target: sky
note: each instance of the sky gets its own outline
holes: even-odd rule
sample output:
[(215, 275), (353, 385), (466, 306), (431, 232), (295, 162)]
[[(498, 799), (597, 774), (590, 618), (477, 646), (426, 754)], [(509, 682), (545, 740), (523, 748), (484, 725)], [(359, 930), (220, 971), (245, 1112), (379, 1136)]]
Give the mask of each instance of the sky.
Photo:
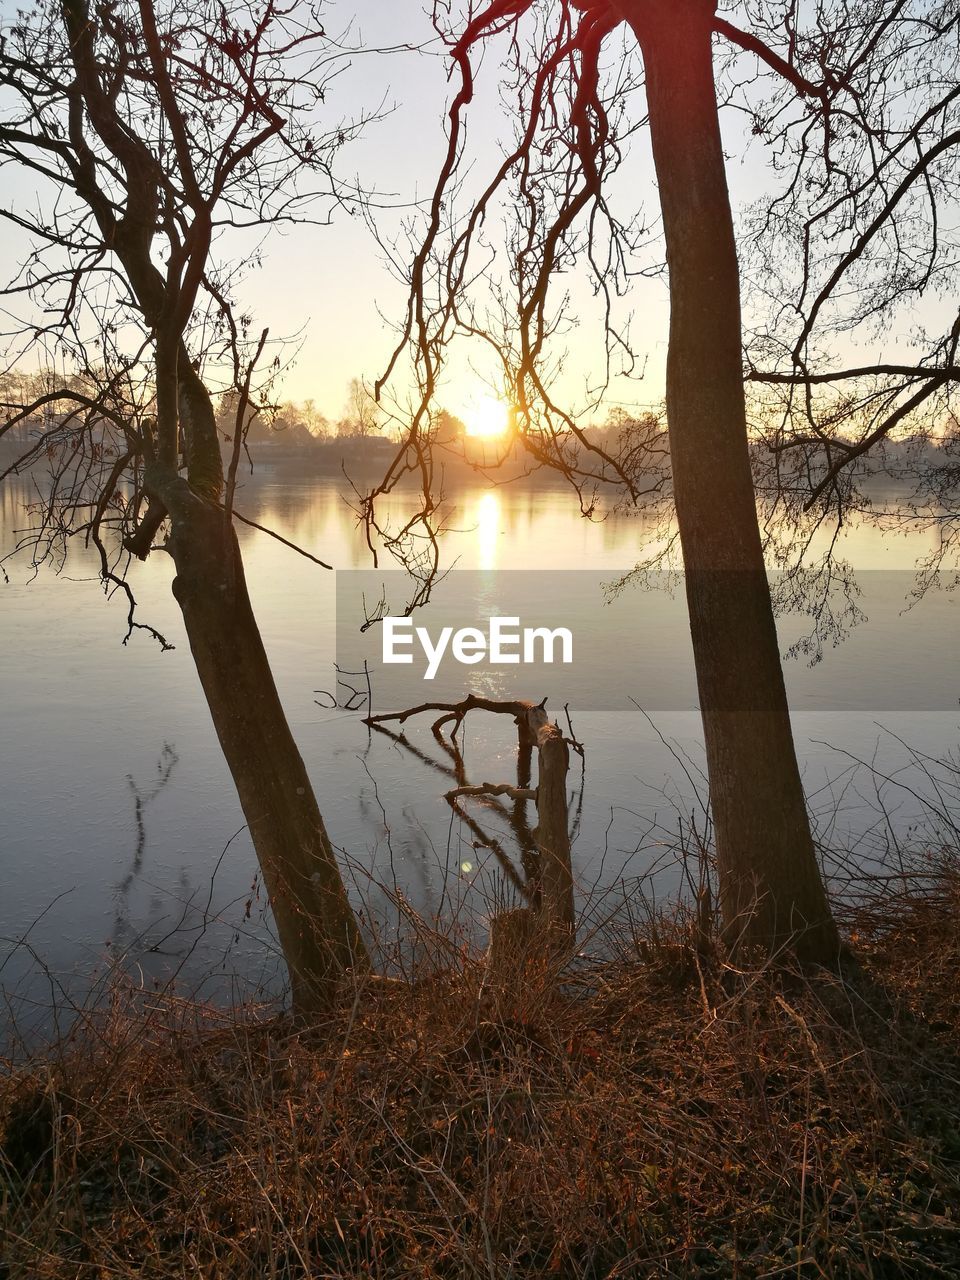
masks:
[[(332, 416), (344, 400), (350, 376), (373, 382), (388, 362), (404, 312), (407, 292), (386, 267), (382, 251), (361, 219), (340, 214), (330, 228), (301, 228), (271, 239), (266, 257), (267, 269), (248, 281), (248, 297), (273, 334), (304, 329), (303, 347), (285, 383), (290, 399), (312, 397)], [(360, 5), (342, 0), (329, 8), (345, 25), (354, 10), (363, 13), (352, 29), (358, 44), (373, 48), (433, 41), (432, 51), (359, 55), (337, 83), (336, 100), (349, 113), (385, 103), (391, 112), (342, 153), (342, 172), (386, 193), (396, 208), (377, 215), (382, 232), (390, 239), (415, 215), (410, 205), (429, 198), (446, 149), (445, 119), (452, 91), (447, 78), (448, 60), (436, 44), (428, 14), (418, 5), (366, 0)], [(634, 314), (633, 329), (646, 375), (642, 382), (621, 380), (611, 389), (610, 404), (654, 405), (662, 398), (668, 312), (665, 285), (656, 281), (639, 281), (629, 305)], [(476, 180), (487, 179), (499, 159), (499, 143), (511, 141), (510, 125), (497, 98), (497, 67), (486, 60), (467, 124)], [(455, 415), (469, 419), (471, 410), (490, 394), (491, 367), (484, 363), (481, 343), (455, 354), (440, 397)], [(590, 400), (586, 385), (595, 378), (600, 348), (597, 342), (584, 343), (583, 325), (574, 340), (560, 384), (569, 402), (579, 408)], [(630, 184), (655, 205), (652, 163), (642, 138), (636, 147)], [(578, 290), (573, 310), (585, 314), (595, 306), (587, 290)], [(401, 370), (396, 387), (401, 396), (406, 387)]]
[[(290, 399), (314, 398), (332, 416), (344, 401), (350, 376), (372, 383), (382, 372), (395, 345), (395, 330), (403, 318), (407, 292), (385, 267), (382, 252), (361, 220), (340, 214), (329, 229), (304, 228), (273, 237), (266, 256), (267, 269), (249, 282), (249, 300), (273, 334), (303, 329), (303, 347), (284, 385)], [(330, 99), (348, 115), (385, 103), (390, 113), (342, 153), (342, 173), (390, 195), (397, 207), (377, 216), (387, 239), (411, 217), (410, 204), (430, 197), (446, 146), (446, 115), (457, 81), (448, 81), (449, 59), (436, 41), (427, 5), (379, 0), (332, 0), (330, 30), (348, 29), (352, 43), (370, 49), (389, 49), (403, 44), (428, 46), (425, 52), (372, 53), (355, 57)], [(669, 309), (666, 280), (639, 276), (623, 304), (638, 362), (634, 377), (613, 379), (604, 406), (659, 409), (663, 398)], [(564, 407), (580, 411), (590, 404), (602, 356), (599, 304), (583, 282), (572, 281), (571, 314), (579, 319), (557, 384)], [(501, 146), (511, 141), (513, 124), (503, 108), (496, 60), (486, 55), (479, 72), (467, 123), (474, 188), (485, 184), (499, 162)], [(616, 207), (624, 219), (639, 211), (649, 227), (658, 226), (656, 182), (646, 129), (641, 129), (630, 142), (626, 162), (615, 179)], [(440, 397), (451, 412), (464, 419), (490, 392), (493, 372), (478, 342), (454, 354)], [(757, 199), (767, 178), (762, 151), (746, 146), (741, 117), (730, 111), (722, 117), (732, 199), (737, 206)], [(635, 97), (635, 115), (643, 116), (642, 92)], [(616, 38), (610, 38), (610, 58), (616, 58)], [(402, 395), (406, 385), (400, 376), (396, 389)]]
[[(239, 293), (252, 314), (255, 332), (268, 325), (272, 337), (298, 335), (284, 353), (291, 363), (276, 393), (280, 399), (311, 400), (333, 420), (344, 411), (352, 377), (372, 383), (385, 368), (405, 312), (406, 291), (386, 265), (382, 251), (362, 219), (337, 210), (331, 225), (273, 229), (263, 245), (262, 266), (249, 271)], [(387, 114), (340, 152), (340, 174), (384, 194), (386, 208), (377, 215), (381, 232), (390, 240), (417, 216), (415, 205), (430, 195), (446, 145), (445, 118), (449, 103), (448, 60), (437, 45), (428, 10), (419, 4), (379, 0), (329, 0), (324, 9), (327, 31), (344, 31), (351, 46), (391, 53), (367, 52), (351, 58), (328, 96), (330, 123), (384, 106)], [(629, 302), (638, 352), (645, 366), (642, 382), (621, 380), (611, 389), (610, 404), (656, 405), (662, 396), (668, 310), (664, 285), (655, 281), (639, 281)], [(476, 156), (474, 176), (486, 177), (498, 159), (498, 140), (510, 141), (509, 123), (497, 98), (497, 67), (487, 60), (469, 122), (471, 148)], [(585, 321), (593, 299), (583, 289), (574, 298), (574, 311), (583, 319), (559, 384), (567, 406), (579, 408), (589, 400), (586, 387), (595, 380), (599, 345), (584, 338), (588, 331), (597, 339), (600, 330)], [(445, 408), (464, 418), (490, 394), (490, 370), (478, 348), (455, 357), (440, 395)], [(655, 205), (652, 164), (641, 140), (631, 161), (629, 183), (652, 209)], [(24, 237), (4, 223), (0, 228), (0, 272), (7, 280), (24, 254)], [(30, 174), (4, 173), (8, 199), (31, 207), (36, 189)], [(255, 244), (250, 238), (223, 245), (227, 259), (244, 258)], [(401, 401), (409, 392), (410, 382), (402, 368), (394, 388)], [(9, 0), (0, 0), (0, 17), (9, 22), (16, 6)], [(402, 44), (429, 46), (419, 53), (395, 49)], [(37, 350), (32, 359), (39, 368), (45, 357)]]
[[(298, 334), (299, 349), (276, 393), (279, 399), (311, 400), (332, 420), (344, 412), (351, 378), (372, 382), (383, 372), (403, 318), (406, 296), (364, 220), (338, 209), (329, 227), (306, 226), (273, 230), (264, 243), (262, 267), (251, 270), (240, 291), (257, 331), (267, 325), (273, 337)], [(329, 124), (384, 105), (388, 113), (340, 152), (340, 173), (382, 193), (386, 207), (377, 216), (381, 233), (389, 240), (421, 215), (414, 206), (430, 195), (445, 147), (445, 117), (451, 93), (446, 58), (436, 44), (428, 14), (420, 4), (381, 0), (330, 0), (324, 10), (328, 32), (346, 31), (349, 44), (372, 51), (352, 57), (328, 94)], [(634, 409), (657, 408), (662, 400), (669, 303), (663, 278), (635, 278), (625, 309), (632, 314), (631, 335), (643, 377), (614, 380), (605, 403)], [(597, 304), (586, 289), (574, 283), (570, 311), (581, 323), (569, 336), (569, 353), (556, 387), (564, 407), (581, 411), (589, 402), (588, 385), (595, 383), (601, 352)], [(499, 141), (510, 141), (510, 123), (497, 95), (499, 69), (488, 56), (478, 80), (479, 88), (469, 125), (474, 167), (469, 180), (478, 182), (493, 171)], [(741, 116), (727, 111), (722, 118), (731, 194), (735, 210), (756, 199), (770, 179), (761, 145), (745, 146)], [(637, 132), (613, 191), (622, 216), (638, 209), (652, 229), (658, 224), (656, 190), (646, 130)], [(485, 363), (480, 342), (454, 357), (439, 397), (444, 407), (463, 419), (490, 393), (491, 366)], [(7, 278), (23, 250), (22, 238), (1, 227), (0, 269)], [(30, 200), (30, 179), (12, 177), (13, 199)], [(393, 386), (401, 402), (410, 389), (407, 374), (402, 365)], [(228, 257), (246, 256), (252, 244), (225, 246)], [(11, 0), (0, 0), (0, 12), (6, 20), (12, 12)], [(429, 46), (422, 52), (395, 49), (403, 44)], [(635, 111), (642, 116), (643, 100), (638, 96)]]

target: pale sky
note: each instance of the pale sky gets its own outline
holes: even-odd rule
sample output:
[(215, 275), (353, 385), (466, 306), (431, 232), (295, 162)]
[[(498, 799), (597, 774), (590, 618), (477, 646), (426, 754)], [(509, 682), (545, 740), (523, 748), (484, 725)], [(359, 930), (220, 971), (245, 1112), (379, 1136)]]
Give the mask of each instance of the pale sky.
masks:
[[(351, 377), (372, 381), (383, 369), (395, 339), (390, 325), (401, 323), (406, 293), (382, 262), (381, 252), (363, 221), (338, 210), (330, 227), (283, 228), (272, 232), (265, 243), (263, 267), (251, 273), (242, 291), (258, 332), (266, 324), (274, 337), (303, 331), (302, 350), (279, 392), (283, 399), (314, 400), (320, 410), (335, 419), (343, 410)], [(406, 208), (380, 213), (379, 224), (388, 238), (416, 213), (408, 206), (430, 194), (445, 144), (444, 124), (450, 93), (443, 56), (396, 52), (357, 56), (329, 93), (329, 124), (384, 103), (394, 110), (340, 154), (341, 174), (378, 189)], [(657, 406), (662, 396), (668, 313), (664, 281), (638, 276), (625, 307), (633, 313), (632, 343), (645, 367), (642, 380), (618, 379), (610, 389), (609, 403), (638, 407)], [(429, 41), (434, 33), (421, 4), (381, 0), (332, 0), (326, 7), (328, 31), (344, 30), (354, 14), (353, 43), (370, 48)], [(573, 310), (584, 322), (569, 338), (570, 355), (558, 385), (565, 407), (578, 410), (586, 401), (585, 382), (596, 377), (600, 349), (595, 304), (586, 290), (574, 285)], [(510, 139), (510, 124), (496, 99), (497, 69), (488, 59), (478, 79), (478, 98), (469, 118), (475, 182), (487, 179), (497, 161), (496, 138)], [(735, 208), (757, 197), (769, 180), (762, 148), (756, 143), (745, 158), (740, 116), (729, 111), (723, 118), (731, 194)], [(645, 129), (636, 135), (614, 191), (621, 216), (641, 207), (651, 228), (657, 225), (657, 199)], [(449, 410), (463, 418), (486, 392), (480, 344), (455, 359), (440, 398)], [(0, 229), (0, 266), (6, 278), (22, 251), (22, 242), (4, 223)], [(14, 8), (10, 0), (0, 0), (0, 13), (7, 19)], [(26, 178), (21, 195), (28, 201), (32, 184)], [(645, 110), (641, 94), (636, 101), (637, 117)], [(405, 383), (401, 374), (396, 387), (402, 394)]]
[[(253, 315), (254, 331), (269, 325), (272, 338), (301, 332), (302, 349), (277, 393), (284, 399), (311, 400), (332, 419), (343, 411), (351, 377), (372, 381), (382, 372), (394, 344), (393, 326), (402, 322), (406, 292), (383, 263), (382, 253), (362, 219), (337, 210), (331, 227), (277, 228), (264, 243), (263, 266), (250, 272), (240, 294)], [(447, 61), (434, 43), (434, 53), (370, 53), (355, 57), (328, 94), (329, 124), (384, 104), (391, 112), (340, 153), (340, 173), (384, 193), (396, 208), (377, 215), (387, 239), (417, 215), (410, 205), (430, 195), (445, 147), (445, 121), (449, 100)], [(353, 18), (350, 42), (368, 49), (432, 41), (435, 33), (421, 4), (382, 0), (328, 0), (326, 30), (343, 31)], [(653, 406), (662, 398), (667, 314), (665, 289), (658, 281), (638, 280), (630, 300), (636, 349), (646, 366), (642, 381), (620, 381), (611, 391), (611, 402)], [(497, 71), (487, 58), (468, 123), (477, 181), (486, 180), (498, 159), (496, 138), (510, 139), (510, 124), (496, 99)], [(561, 384), (568, 406), (577, 408), (585, 401), (585, 382), (596, 377), (599, 328), (585, 324), (570, 339), (571, 354)], [(488, 369), (472, 367), (480, 349), (455, 358), (441, 399), (453, 413), (463, 416), (487, 394)], [(642, 134), (628, 167), (629, 184), (654, 220), (657, 212), (651, 165)], [(0, 223), (0, 271), (7, 280), (24, 254), (24, 235)], [(34, 209), (36, 184), (30, 174), (19, 175), (8, 167), (3, 176), (6, 200)], [(244, 257), (254, 241), (237, 240), (227, 258)], [(0, 17), (9, 22), (15, 10), (13, 0), (0, 0)], [(593, 300), (581, 290), (574, 309), (587, 312)], [(32, 353), (33, 367), (43, 367), (43, 353)], [(408, 385), (400, 375), (398, 394)]]
[[(342, 404), (351, 375), (371, 381), (383, 370), (395, 343), (388, 323), (400, 324), (404, 311), (406, 292), (385, 267), (380, 250), (362, 221), (338, 213), (330, 229), (300, 228), (271, 240), (267, 256), (268, 268), (249, 280), (248, 295), (259, 316), (276, 333), (305, 326), (304, 349), (285, 383), (290, 399), (313, 397), (326, 412), (335, 414)], [(398, 198), (400, 204), (429, 198), (446, 147), (445, 126), (451, 91), (446, 77), (447, 59), (436, 51), (431, 55), (405, 53), (360, 56), (338, 84), (337, 93), (347, 109), (375, 107), (383, 97), (395, 110), (342, 153), (343, 172)], [(667, 316), (665, 288), (657, 281), (638, 280), (629, 303), (638, 352), (647, 364), (642, 382), (620, 381), (611, 391), (611, 403), (654, 404), (662, 398)], [(431, 40), (434, 29), (419, 4), (397, 4), (387, 0), (339, 1), (330, 8), (338, 15), (362, 12), (355, 29), (367, 46), (380, 47)], [(467, 122), (476, 181), (487, 180), (499, 158), (495, 140), (511, 141), (510, 124), (495, 99), (496, 68), (486, 60)], [(479, 344), (455, 356), (442, 399), (454, 414), (468, 417), (471, 405), (487, 394), (485, 356)], [(572, 404), (585, 402), (584, 379), (595, 377), (600, 347), (579, 332), (571, 338), (568, 371), (560, 383)], [(630, 182), (655, 218), (656, 193), (652, 181), (652, 164), (642, 135), (636, 140)], [(379, 214), (378, 222), (388, 233), (415, 215), (410, 208)], [(575, 306), (586, 310), (593, 305), (588, 292), (580, 291)]]

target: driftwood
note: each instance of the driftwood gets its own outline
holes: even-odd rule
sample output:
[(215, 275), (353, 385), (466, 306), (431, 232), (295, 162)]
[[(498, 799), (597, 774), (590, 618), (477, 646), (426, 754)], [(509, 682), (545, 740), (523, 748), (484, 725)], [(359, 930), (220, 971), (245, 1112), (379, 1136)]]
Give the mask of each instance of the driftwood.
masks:
[[(572, 941), (574, 924), (574, 904), (567, 790), (570, 745), (583, 754), (580, 742), (565, 737), (558, 725), (551, 722), (545, 709), (546, 698), (539, 704), (521, 700), (495, 700), (471, 694), (458, 703), (429, 702), (398, 712), (378, 714), (365, 719), (368, 726), (388, 732), (387, 723), (402, 724), (412, 717), (432, 711), (441, 713), (431, 726), (435, 739), (454, 762), (449, 772), (458, 784), (444, 796), (476, 834), (478, 826), (462, 806), (462, 801), (477, 796), (496, 803), (501, 796), (513, 801), (512, 823), (520, 838), (522, 853), (525, 843), (532, 844), (536, 857), (533, 863), (525, 859), (528, 876), (535, 882), (527, 889), (529, 923), (539, 934), (545, 926), (552, 935), (565, 935)], [(518, 785), (488, 782), (469, 784), (456, 738), (466, 715), (474, 709), (512, 716), (518, 731)], [(537, 806), (537, 825), (532, 831), (523, 819), (523, 807), (531, 801)], [(530, 788), (533, 750), (537, 753), (537, 787)], [(485, 838), (483, 842), (500, 854), (497, 843)], [(498, 931), (494, 927), (490, 934), (495, 947)]]

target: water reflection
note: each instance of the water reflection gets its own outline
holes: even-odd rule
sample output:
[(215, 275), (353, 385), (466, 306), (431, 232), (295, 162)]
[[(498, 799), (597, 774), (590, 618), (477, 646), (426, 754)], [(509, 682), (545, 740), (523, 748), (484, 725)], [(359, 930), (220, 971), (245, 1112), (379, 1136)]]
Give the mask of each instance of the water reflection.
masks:
[[(4, 655), (0, 709), (0, 874), (6, 887), (0, 903), (0, 937), (16, 940), (31, 928), (29, 944), (61, 973), (98, 963), (110, 937), (132, 952), (140, 938), (145, 972), (163, 971), (150, 945), (175, 951), (185, 980), (218, 969), (258, 976), (275, 961), (249, 836), (202, 697), (170, 585), (173, 570), (166, 555), (132, 566), (132, 581), (144, 617), (178, 646), (164, 655), (142, 635), (123, 646), (124, 608), (104, 601), (91, 556), (77, 545), (61, 579), (43, 569), (32, 586), (30, 561), (7, 561), (10, 585), (0, 584), (0, 638)], [(395, 887), (429, 917), (456, 911), (475, 889), (481, 922), (488, 894), (502, 891), (508, 877), (500, 860), (443, 801), (446, 779), (433, 742), (411, 733), (401, 745), (380, 734), (371, 744), (358, 715), (316, 706), (316, 690), (335, 688), (335, 578), (254, 529), (239, 529), (252, 597), (283, 702), (357, 901), (385, 928), (396, 923)], [(573, 857), (581, 894), (645, 872), (655, 856), (637, 830), (676, 833), (675, 810), (688, 816), (696, 801), (658, 732), (697, 763), (702, 755), (696, 712), (658, 713), (655, 728), (629, 709), (576, 716), (576, 727), (589, 752), (588, 786), (571, 804), (580, 826)], [(644, 518), (612, 514), (597, 524), (584, 519), (567, 489), (487, 490), (479, 487), (457, 493), (444, 553), (465, 568), (590, 568), (615, 571), (634, 565), (652, 528)], [(239, 510), (339, 568), (370, 567), (370, 558), (336, 479), (298, 479), (278, 474), (248, 480), (236, 499)], [(879, 733), (875, 711), (832, 713), (825, 707), (793, 717), (808, 791), (818, 806), (840, 769), (828, 742), (870, 759)], [(929, 549), (929, 538), (881, 539), (876, 531), (850, 529), (841, 551), (858, 568), (908, 568)], [(956, 690), (949, 689), (940, 712), (897, 711), (885, 723), (934, 756), (957, 743)], [(471, 779), (510, 777), (516, 744), (502, 726), (476, 727), (463, 750)], [(0, 558), (16, 545), (25, 503), (34, 496), (26, 477), (0, 485)], [(928, 615), (923, 604), (904, 623), (917, 629), (887, 673), (892, 683), (902, 683), (921, 649)], [(624, 648), (638, 665), (687, 661), (678, 651), (653, 658), (628, 636)], [(847, 790), (839, 825), (866, 831), (869, 824)], [(415, 494), (392, 494), (394, 524), (415, 509)], [(490, 810), (498, 829), (485, 835), (515, 837), (516, 827)], [(895, 775), (899, 746), (884, 740), (886, 770)], [(19, 950), (0, 980), (7, 989), (17, 981)], [(906, 828), (917, 809), (906, 804), (895, 820)], [(157, 743), (172, 744), (158, 761)]]
[(179, 759), (175, 750), (168, 741), (164, 743), (156, 764), (155, 777), (150, 785), (142, 788), (131, 773), (126, 778), (134, 803), (135, 847), (130, 867), (116, 887), (117, 913), (114, 937), (118, 938), (126, 924), (129, 890), (142, 872), (147, 839), (146, 810), (169, 783)]
[(493, 491), (482, 494), (476, 507), (477, 559), (478, 569), (491, 570), (497, 567), (499, 541), (501, 529), (501, 504), (499, 494)]

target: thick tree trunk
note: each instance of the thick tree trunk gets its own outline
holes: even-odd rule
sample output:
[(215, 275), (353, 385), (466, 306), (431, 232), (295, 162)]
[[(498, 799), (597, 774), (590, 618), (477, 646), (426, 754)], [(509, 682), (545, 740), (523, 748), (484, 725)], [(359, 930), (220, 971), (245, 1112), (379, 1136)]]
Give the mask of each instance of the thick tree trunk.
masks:
[[(279, 700), (246, 589), (239, 547), (230, 521), (219, 506), (224, 476), (211, 398), (187, 351), (183, 330), (193, 309), (210, 243), (214, 197), (206, 203), (178, 143), (175, 181), (186, 193), (174, 212), (190, 224), (185, 237), (168, 237), (181, 269), (162, 274), (154, 257), (165, 181), (153, 152), (117, 112), (115, 99), (102, 85), (93, 23), (85, 0), (62, 0), (62, 12), (77, 78), (70, 119), (77, 192), (89, 205), (107, 247), (117, 256), (155, 340), (156, 432), (145, 432), (145, 487), (150, 503), (137, 530), (125, 543), (127, 551), (145, 559), (165, 518), (170, 517), (170, 548), (177, 570), (174, 588), (209, 709), (249, 827), (265, 881), (291, 979), (295, 1012), (309, 1016), (329, 1002), (341, 973), (369, 963), (307, 774)], [(84, 115), (118, 163), (122, 210), (98, 187), (93, 156), (84, 137)], [(159, 100), (169, 116), (163, 92), (175, 93), (162, 68), (163, 54), (147, 5), (141, 25), (154, 62)], [(181, 451), (188, 478), (178, 475)], [(227, 143), (222, 158), (239, 155)]]
[(248, 597), (238, 543), (233, 529), (220, 508), (194, 494), (185, 479), (174, 475), (153, 485), (171, 517), (170, 548), (177, 569), (172, 591), (180, 605), (196, 667), (224, 755), (235, 783), (265, 881), (283, 953), (290, 972), (295, 1013), (307, 1017), (327, 1007), (344, 972), (369, 968), (368, 958), (306, 770), (283, 711)]
[(652, 141), (665, 234), (670, 282), (671, 313), (667, 370), (667, 411), (676, 506), (707, 755), (718, 864), (721, 909), (727, 937), (774, 949), (788, 944), (804, 958), (827, 963), (837, 960), (838, 940), (815, 855), (793, 741), (749, 461), (742, 374), (739, 272), (719, 126), (711, 47), (712, 5), (704, 0), (631, 0), (621, 5), (639, 39), (644, 59)]

